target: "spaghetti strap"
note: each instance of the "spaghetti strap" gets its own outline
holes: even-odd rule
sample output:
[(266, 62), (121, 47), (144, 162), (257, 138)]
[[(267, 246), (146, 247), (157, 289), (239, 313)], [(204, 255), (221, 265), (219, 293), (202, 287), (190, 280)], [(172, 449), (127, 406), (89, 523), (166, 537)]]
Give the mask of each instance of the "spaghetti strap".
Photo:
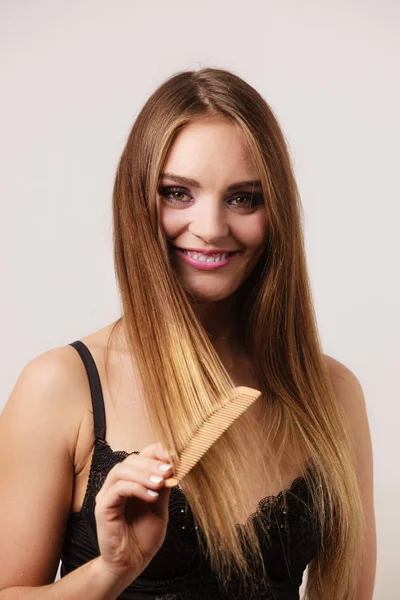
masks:
[(95, 362), (91, 353), (87, 346), (79, 340), (69, 344), (69, 345), (73, 346), (78, 352), (84, 364), (88, 376), (90, 388), (93, 409), (94, 427), (94, 432), (95, 438), (105, 442), (106, 426), (105, 411), (103, 394), (99, 374)]

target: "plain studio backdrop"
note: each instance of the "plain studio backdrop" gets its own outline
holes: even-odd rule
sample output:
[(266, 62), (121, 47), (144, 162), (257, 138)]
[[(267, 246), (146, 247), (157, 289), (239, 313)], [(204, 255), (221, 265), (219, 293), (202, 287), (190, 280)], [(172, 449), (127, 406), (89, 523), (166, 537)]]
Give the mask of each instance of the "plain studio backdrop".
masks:
[(374, 449), (375, 493), (378, 542), (378, 565), (374, 599), (384, 600), (398, 599), (398, 564), (400, 484), (399, 455), (399, 220), (399, 113), (400, 3), (396, 0), (308, 0), (191, 2), (179, 0), (140, 2), (132, 0), (0, 0), (1, 122), (1, 221), (1, 410), (23, 366), (36, 356), (56, 346), (65, 345), (115, 320), (120, 314), (112, 260), (111, 194), (117, 163), (131, 125), (146, 99), (162, 81), (177, 71), (209, 66), (230, 69), (245, 79), (264, 96), (276, 114), (288, 141), (303, 204), (307, 256), (323, 351), (344, 363), (357, 375), (365, 392)]

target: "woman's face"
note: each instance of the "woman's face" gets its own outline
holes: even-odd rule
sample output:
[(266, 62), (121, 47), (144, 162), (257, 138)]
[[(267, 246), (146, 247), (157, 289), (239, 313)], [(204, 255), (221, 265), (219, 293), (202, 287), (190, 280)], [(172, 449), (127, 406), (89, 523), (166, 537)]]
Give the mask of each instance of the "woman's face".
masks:
[[(158, 188), (157, 200), (160, 222), (169, 243), (172, 265), (180, 275), (186, 288), (200, 301), (217, 301), (228, 297), (236, 291), (254, 268), (266, 245), (267, 219), (258, 175), (244, 142), (232, 123), (222, 117), (207, 117), (188, 124), (178, 134), (168, 154)], [(214, 253), (218, 254), (218, 262), (211, 262)], [(200, 253), (189, 256), (187, 251)]]

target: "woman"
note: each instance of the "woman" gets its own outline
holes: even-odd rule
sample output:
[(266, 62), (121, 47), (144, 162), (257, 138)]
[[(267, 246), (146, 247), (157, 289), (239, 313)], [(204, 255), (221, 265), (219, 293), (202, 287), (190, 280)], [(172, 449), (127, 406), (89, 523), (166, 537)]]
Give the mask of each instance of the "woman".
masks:
[[(119, 163), (113, 194), (115, 264), (123, 315), (118, 321), (71, 344), (50, 350), (30, 362), (23, 370), (1, 416), (0, 441), (2, 451), (0, 517), (0, 598), (164, 599), (224, 598), (297, 599), (304, 571), (308, 564), (307, 598), (371, 600), (375, 573), (375, 531), (372, 494), (372, 452), (364, 399), (358, 379), (344, 365), (322, 353), (311, 300), (300, 220), (300, 201), (284, 137), (268, 104), (251, 86), (229, 71), (211, 68), (174, 75), (154, 92), (136, 119)], [(263, 394), (209, 450), (181, 483), (171, 491), (163, 486), (197, 428), (223, 401), (231, 387), (241, 385), (257, 388)], [(62, 561), (61, 580), (53, 583), (60, 557)]]

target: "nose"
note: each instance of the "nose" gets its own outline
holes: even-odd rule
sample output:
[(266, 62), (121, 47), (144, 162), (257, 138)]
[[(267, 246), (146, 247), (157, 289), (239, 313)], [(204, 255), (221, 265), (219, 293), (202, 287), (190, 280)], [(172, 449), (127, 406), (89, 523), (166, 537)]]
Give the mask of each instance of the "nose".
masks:
[(188, 228), (191, 233), (195, 236), (202, 239), (211, 244), (228, 235), (229, 229), (229, 225), (226, 212), (222, 206), (214, 198), (210, 198), (207, 202), (205, 199), (202, 203), (199, 203), (198, 210), (193, 214), (193, 218)]

